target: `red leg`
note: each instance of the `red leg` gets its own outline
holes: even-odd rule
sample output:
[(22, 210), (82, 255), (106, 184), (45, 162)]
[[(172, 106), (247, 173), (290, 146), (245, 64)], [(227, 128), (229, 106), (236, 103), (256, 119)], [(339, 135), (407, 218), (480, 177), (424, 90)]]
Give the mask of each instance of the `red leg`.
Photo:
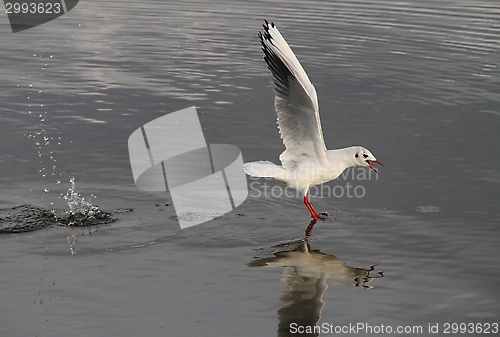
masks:
[(307, 193), (304, 197), (304, 203), (309, 211), (311, 215), (311, 217), (315, 220), (320, 220), (320, 215), (314, 208), (310, 202)]

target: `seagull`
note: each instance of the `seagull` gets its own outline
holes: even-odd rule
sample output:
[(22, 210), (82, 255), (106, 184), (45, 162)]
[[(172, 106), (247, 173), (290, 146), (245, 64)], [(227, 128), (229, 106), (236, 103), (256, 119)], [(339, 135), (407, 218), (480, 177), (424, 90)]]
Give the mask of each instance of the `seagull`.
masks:
[(273, 22), (265, 20), (264, 31), (258, 33), (264, 54), (264, 59), (272, 75), (271, 81), (275, 97), (275, 107), (277, 114), (278, 127), (285, 149), (279, 157), (281, 166), (269, 161), (248, 162), (243, 165), (245, 173), (253, 177), (273, 178), (284, 183), (302, 193), (304, 197), (304, 202), (313, 220), (322, 220), (327, 213), (320, 214), (316, 211), (310, 202), (308, 195), (310, 187), (328, 182), (340, 176), (345, 169), (352, 167), (367, 167), (379, 173), (372, 163), (383, 165), (369, 150), (360, 146), (353, 146), (341, 149), (327, 150), (325, 145), (320, 121), (318, 100), (315, 88), (295, 55)]

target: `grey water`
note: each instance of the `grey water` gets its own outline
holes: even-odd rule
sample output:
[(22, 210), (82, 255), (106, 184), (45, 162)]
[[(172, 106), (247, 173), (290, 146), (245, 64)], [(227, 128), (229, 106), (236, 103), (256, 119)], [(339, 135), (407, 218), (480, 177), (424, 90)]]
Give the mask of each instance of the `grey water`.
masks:
[[(259, 336), (318, 335), (292, 332), (289, 325), (346, 327), (350, 325), (371, 326), (373, 331), (359, 330), (360, 335), (372, 336), (383, 325), (394, 330), (377, 335), (443, 335), (461, 332), (451, 323), (465, 323), (468, 335), (481, 335), (476, 329), (500, 323), (499, 257), (500, 231), (500, 159), (498, 151), (500, 128), (500, 4), (489, 0), (405, 1), (140, 1), (114, 2), (82, 1), (66, 15), (40, 26), (13, 35), (6, 15), (0, 16), (1, 69), (0, 94), (0, 209), (8, 210), (19, 205), (32, 205), (47, 210), (69, 208), (64, 197), (74, 176), (78, 193), (117, 219), (112, 223), (84, 227), (50, 226), (32, 232), (0, 235), (0, 336)], [(303, 203), (278, 182), (249, 179), (249, 197), (240, 207), (218, 219), (180, 230), (170, 194), (139, 191), (134, 184), (126, 143), (131, 133), (153, 119), (190, 106), (196, 105), (207, 143), (232, 144), (239, 147), (245, 161), (277, 160), (283, 148), (276, 126), (272, 91), (257, 35), (265, 19), (274, 21), (306, 70), (317, 91), (325, 140), (329, 149), (355, 145), (367, 146), (384, 165), (378, 176), (361, 169), (348, 171), (342, 178), (316, 189), (310, 199), (317, 210), (330, 213), (329, 220), (317, 223), (306, 238), (309, 215)], [(334, 331), (320, 331), (321, 336), (337, 335)]]

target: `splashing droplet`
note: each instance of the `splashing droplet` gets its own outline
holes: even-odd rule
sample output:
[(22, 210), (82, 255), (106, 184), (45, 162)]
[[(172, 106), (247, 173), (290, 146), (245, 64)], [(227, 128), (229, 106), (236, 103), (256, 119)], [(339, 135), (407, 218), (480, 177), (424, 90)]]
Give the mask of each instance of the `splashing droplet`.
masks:
[[(69, 207), (69, 216), (72, 216), (76, 219), (86, 220), (93, 219), (97, 217), (102, 217), (104, 214), (98, 206), (93, 205), (90, 200), (86, 200), (78, 194), (75, 190), (75, 178), (71, 176), (70, 180), (71, 186), (64, 197)], [(76, 225), (77, 220), (70, 222), (70, 225)]]

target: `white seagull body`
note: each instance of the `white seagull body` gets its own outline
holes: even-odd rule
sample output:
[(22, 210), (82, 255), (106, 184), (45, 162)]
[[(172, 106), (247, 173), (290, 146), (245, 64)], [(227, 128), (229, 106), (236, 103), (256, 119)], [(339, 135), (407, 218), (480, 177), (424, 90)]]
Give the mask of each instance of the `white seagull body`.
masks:
[(264, 25), (264, 32), (259, 33), (265, 60), (272, 75), (272, 83), (275, 95), (275, 108), (277, 112), (279, 131), (286, 149), (280, 156), (281, 166), (268, 161), (249, 162), (244, 164), (244, 171), (249, 175), (255, 177), (270, 177), (283, 182), (300, 191), (304, 194), (304, 202), (314, 220), (318, 220), (321, 216), (311, 205), (308, 198), (309, 188), (335, 179), (348, 167), (363, 166), (368, 167), (377, 172), (371, 162), (381, 164), (370, 151), (360, 146), (356, 146), (334, 150), (327, 150), (324, 142), (319, 113), (319, 108), (316, 90), (293, 52), (274, 24), (266, 21)]

